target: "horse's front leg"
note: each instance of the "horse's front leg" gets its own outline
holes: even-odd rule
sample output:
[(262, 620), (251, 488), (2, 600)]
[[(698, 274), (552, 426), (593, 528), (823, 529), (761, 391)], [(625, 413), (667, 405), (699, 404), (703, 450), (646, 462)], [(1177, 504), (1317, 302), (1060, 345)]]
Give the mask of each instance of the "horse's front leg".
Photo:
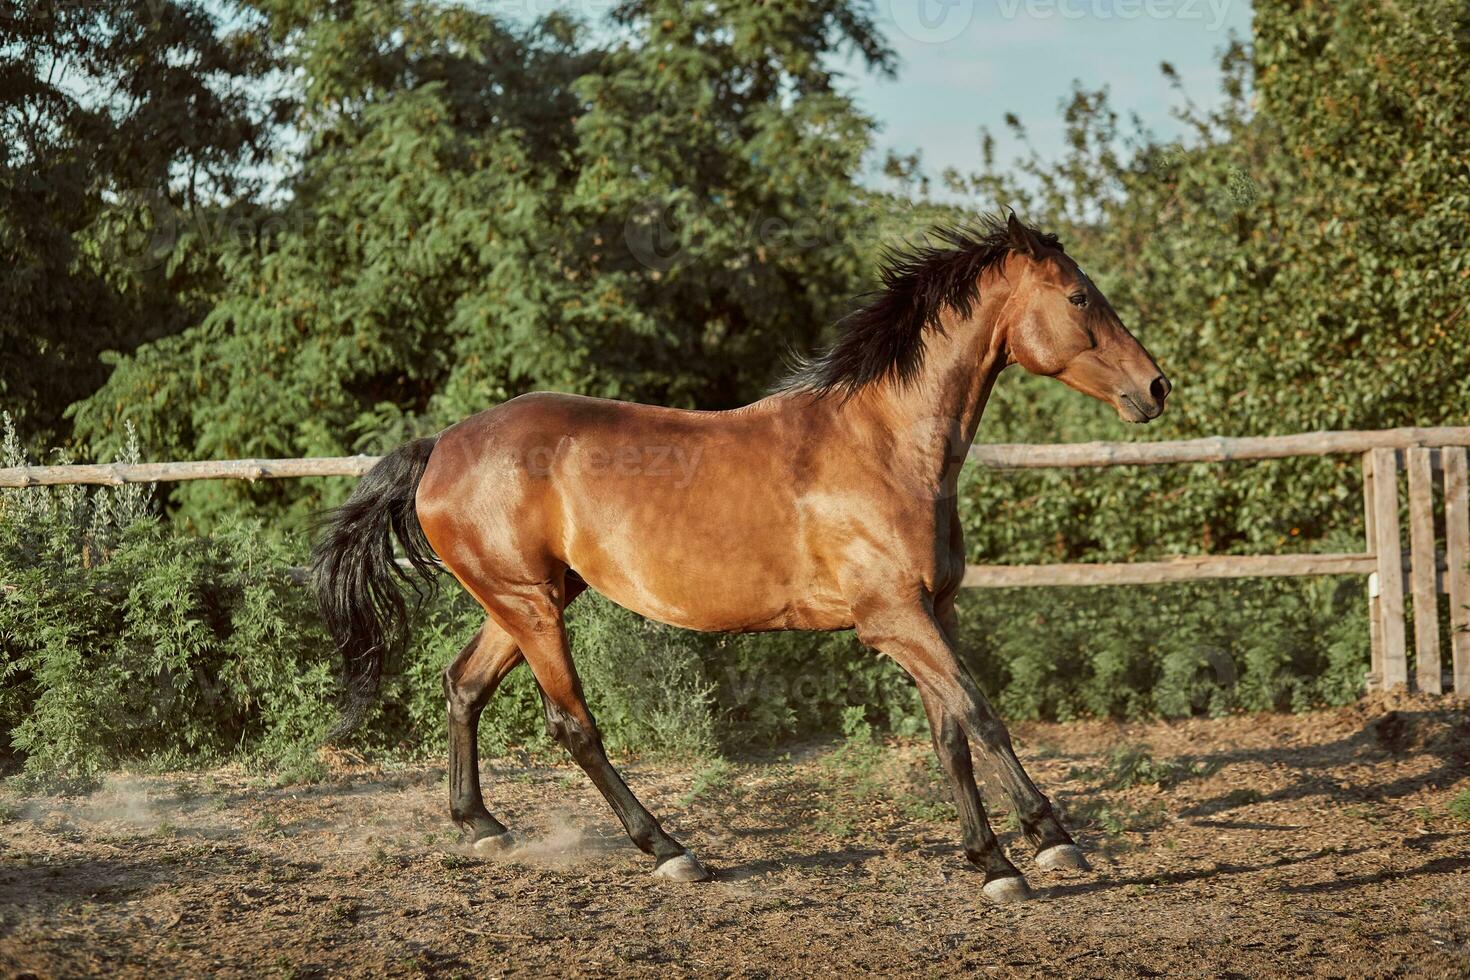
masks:
[(989, 823), (974, 779), (968, 742), (955, 719), (941, 708), (931, 693), (921, 688), (920, 692), (930, 724), (935, 751), (948, 778), (961, 824), (965, 856), (985, 874), (982, 891), (989, 899), (998, 903), (1028, 900), (1032, 895), (1023, 876), (1007, 858)]
[[(1036, 860), (1042, 868), (1087, 867), (1081, 852), (1057, 819), (1047, 798), (1035, 787), (1016, 758), (1007, 729), (956, 658), (951, 640), (940, 626), (926, 597), (904, 602), (891, 593), (886, 598), (861, 604), (857, 618), (858, 635), (866, 644), (891, 657), (912, 676), (919, 687), (935, 734), (936, 748), (955, 788), (957, 800), (968, 797), (974, 783), (969, 767), (965, 742), (977, 747), (1011, 800), (1023, 831), (1036, 850)], [(1022, 884), (990, 884), (1005, 880), (1004, 869), (997, 865), (994, 878), (988, 866), (985, 895), (995, 901), (1011, 901), (1028, 896)], [(985, 820), (977, 792), (974, 796), (979, 823)]]
[[(992, 775), (1004, 788), (1016, 807), (1022, 830), (1035, 849), (1035, 860), (1038, 866), (1046, 870), (1068, 869), (1075, 870), (1090, 870), (1085, 856), (1072, 840), (1052, 811), (1049, 802), (1031, 781), (1015, 754), (1008, 733), (994, 712), (984, 694), (976, 688), (977, 705), (983, 714), (992, 718), (1003, 734), (1003, 744), (997, 753), (984, 749), (981, 755)], [(952, 594), (935, 602), (935, 617), (952, 652), (957, 648), (958, 622)], [(1039, 820), (1027, 821), (1020, 799), (1024, 796), (1032, 800), (1039, 798), (1047, 807)], [(932, 709), (927, 699), (925, 705), (933, 725), (933, 710), (944, 710), (936, 702)]]

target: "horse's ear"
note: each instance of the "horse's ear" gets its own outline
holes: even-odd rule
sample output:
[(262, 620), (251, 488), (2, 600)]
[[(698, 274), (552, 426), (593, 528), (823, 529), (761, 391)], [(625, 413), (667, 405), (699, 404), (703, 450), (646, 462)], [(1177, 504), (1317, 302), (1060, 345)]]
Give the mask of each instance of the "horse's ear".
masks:
[(1014, 211), (1010, 211), (1007, 224), (1011, 247), (1015, 251), (1034, 258), (1040, 254), (1041, 245), (1035, 234), (1018, 219)]

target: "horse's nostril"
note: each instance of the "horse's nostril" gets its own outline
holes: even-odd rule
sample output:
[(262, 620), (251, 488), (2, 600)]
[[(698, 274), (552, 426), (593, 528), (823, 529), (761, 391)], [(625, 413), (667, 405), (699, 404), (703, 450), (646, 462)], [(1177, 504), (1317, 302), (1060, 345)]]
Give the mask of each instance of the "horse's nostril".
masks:
[(1172, 389), (1172, 385), (1164, 375), (1160, 374), (1150, 383), (1149, 392), (1151, 396), (1157, 404), (1161, 405)]

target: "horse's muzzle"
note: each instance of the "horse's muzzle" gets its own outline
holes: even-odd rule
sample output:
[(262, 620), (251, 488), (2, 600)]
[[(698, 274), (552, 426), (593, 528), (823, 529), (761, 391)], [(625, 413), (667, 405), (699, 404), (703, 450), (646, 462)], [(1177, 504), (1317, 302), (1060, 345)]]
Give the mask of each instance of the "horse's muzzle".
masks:
[(1146, 388), (1142, 390), (1118, 392), (1117, 409), (1121, 418), (1126, 421), (1136, 423), (1145, 423), (1158, 417), (1163, 413), (1166, 400), (1172, 389), (1172, 384), (1161, 372), (1150, 381)]

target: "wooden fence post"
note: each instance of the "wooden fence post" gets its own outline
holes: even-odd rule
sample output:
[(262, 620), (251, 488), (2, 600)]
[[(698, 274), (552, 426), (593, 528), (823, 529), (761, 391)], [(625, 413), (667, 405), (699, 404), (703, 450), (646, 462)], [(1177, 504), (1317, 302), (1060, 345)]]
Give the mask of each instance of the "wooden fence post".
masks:
[[(1376, 571), (1368, 580), (1367, 599), (1371, 646), (1370, 669), (1366, 679), (1366, 689), (1371, 692), (1382, 690), (1384, 686), (1384, 635), (1379, 603)], [(1367, 552), (1376, 556), (1377, 537), (1376, 532), (1374, 486), (1374, 458), (1371, 450), (1363, 453), (1361, 459), (1364, 490), (1364, 521)]]
[(1407, 654), (1404, 621), (1404, 596), (1402, 544), (1398, 507), (1397, 452), (1392, 449), (1373, 449), (1372, 453), (1372, 503), (1374, 534), (1373, 549), (1377, 563), (1377, 610), (1383, 638), (1382, 685), (1384, 690), (1406, 689), (1408, 685)]
[(1433, 458), (1435, 450), (1423, 448), (1407, 449), (1406, 467), (1408, 474), (1412, 600), (1413, 604), (1416, 664), (1415, 679), (1419, 692), (1442, 694), (1442, 673), (1440, 661), (1440, 635), (1438, 613), (1437, 554), (1433, 501)]
[(1446, 527), (1447, 591), (1449, 595), (1454, 692), (1461, 697), (1470, 697), (1470, 570), (1466, 569), (1470, 561), (1470, 479), (1467, 475), (1467, 449), (1457, 447), (1444, 450), (1442, 454)]

